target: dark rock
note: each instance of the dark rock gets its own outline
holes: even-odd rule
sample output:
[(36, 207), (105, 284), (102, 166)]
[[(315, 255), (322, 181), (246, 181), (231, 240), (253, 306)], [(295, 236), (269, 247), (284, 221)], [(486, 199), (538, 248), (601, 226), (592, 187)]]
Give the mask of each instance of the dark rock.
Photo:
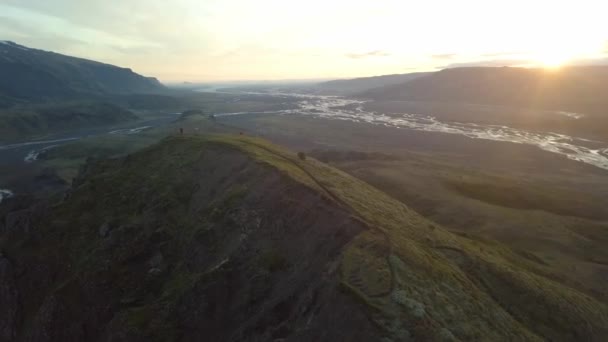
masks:
[(110, 225), (107, 221), (106, 223), (102, 224), (99, 229), (99, 236), (103, 238), (106, 238), (109, 234), (111, 230), (111, 226)]
[(4, 229), (3, 233), (29, 233), (31, 229), (31, 211), (28, 209), (24, 209), (7, 214)]
[(0, 204), (0, 220), (4, 221), (8, 213), (20, 210), (27, 209), (33, 206), (37, 201), (31, 194), (17, 194), (7, 199), (3, 200)]
[(163, 271), (159, 268), (152, 268), (148, 270), (148, 274), (155, 276), (161, 274), (162, 272)]
[(160, 268), (163, 263), (164, 259), (162, 253), (158, 252), (149, 260), (148, 265), (152, 268)]
[(133, 297), (127, 297), (120, 300), (120, 304), (131, 305), (137, 302), (137, 298)]
[(0, 336), (0, 341), (16, 341), (17, 323), (18, 325), (20, 307), (18, 293), (14, 277), (12, 266), (9, 260), (0, 254)]
[(68, 184), (60, 177), (56, 173), (53, 169), (44, 169), (40, 174), (35, 177), (34, 182), (34, 186), (37, 188), (60, 189), (65, 189)]
[[(15, 209), (26, 207), (24, 206), (14, 206), (5, 211), (4, 225), (0, 225), (0, 234), (27, 234), (34, 230), (33, 229), (35, 222), (39, 222), (48, 212), (49, 204), (45, 201), (41, 201), (23, 209)], [(0, 212), (0, 219), (2, 217)]]

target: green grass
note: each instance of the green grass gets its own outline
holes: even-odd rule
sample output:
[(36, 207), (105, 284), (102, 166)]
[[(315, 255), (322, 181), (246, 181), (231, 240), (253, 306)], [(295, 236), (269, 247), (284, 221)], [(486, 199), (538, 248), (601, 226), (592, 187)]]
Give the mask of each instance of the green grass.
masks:
[(385, 295), (391, 292), (391, 276), (390, 266), (387, 259), (388, 248), (383, 240), (383, 237), (370, 231), (360, 234), (355, 240), (354, 239), (344, 253), (341, 270), (342, 274), (342, 279), (352, 287), (356, 287), (362, 293), (369, 297), (375, 297)]
[(87, 138), (50, 149), (40, 158), (39, 162), (42, 163), (44, 168), (48, 167), (54, 170), (59, 177), (69, 182), (76, 176), (81, 166), (89, 159), (117, 158), (137, 151), (156, 143), (162, 138), (163, 134), (145, 134), (124, 136), (120, 135), (112, 136), (106, 136)]
[(283, 270), (287, 268), (288, 266), (286, 259), (283, 253), (279, 250), (275, 248), (271, 247), (263, 251), (259, 257), (258, 261), (261, 267), (266, 270), (270, 272), (274, 272)]
[(7, 109), (0, 109), (0, 141), (22, 140), (27, 137), (39, 136), (51, 133), (73, 130), (88, 127), (88, 128), (103, 125), (113, 125), (136, 120), (137, 116), (133, 113), (118, 106), (109, 103), (95, 102), (67, 102), (65, 103), (55, 103), (40, 105), (26, 105), (14, 107)]
[[(404, 262), (403, 270), (395, 266), (394, 273), (399, 280), (396, 290), (403, 291), (413, 300), (424, 304), (434, 323), (446, 328), (460, 339), (476, 339), (483, 336), (490, 339), (515, 339), (534, 340), (540, 337), (557, 338), (561, 336), (594, 336), (588, 327), (595, 327), (596, 332), (608, 323), (608, 310), (605, 305), (575, 290), (540, 275), (548, 272), (543, 266), (520, 256), (503, 246), (462, 238), (434, 225), (399, 202), (363, 182), (313, 159), (299, 160), (296, 154), (255, 138), (240, 136), (214, 136), (201, 138), (183, 138), (228, 145), (246, 152), (261, 162), (272, 165), (298, 181), (321, 193), (331, 192), (338, 200), (338, 205), (345, 205), (379, 234), (386, 234), (391, 244), (391, 255)], [(368, 296), (367, 300), (385, 308), (384, 316), (389, 317), (395, 314), (394, 304), (389, 295), (383, 298), (371, 298), (369, 287), (381, 287), (379, 280), (385, 278), (386, 268), (377, 256), (377, 244), (368, 236), (362, 235), (359, 242), (351, 244), (345, 252), (343, 265), (347, 273), (352, 273), (354, 265), (359, 265), (362, 282), (353, 283), (348, 278), (342, 280)], [(447, 246), (460, 250), (467, 263), (458, 262), (443, 253), (437, 246)], [(411, 317), (403, 323), (411, 323)]]
[(497, 177), (481, 181), (477, 179), (447, 179), (444, 184), (449, 188), (465, 196), (482, 201), (510, 208), (529, 210), (542, 210), (560, 215), (575, 216), (591, 219), (608, 219), (608, 213), (605, 209), (605, 197), (594, 196), (570, 189), (566, 190), (554, 187), (542, 186), (521, 181), (517, 183), (510, 179)]

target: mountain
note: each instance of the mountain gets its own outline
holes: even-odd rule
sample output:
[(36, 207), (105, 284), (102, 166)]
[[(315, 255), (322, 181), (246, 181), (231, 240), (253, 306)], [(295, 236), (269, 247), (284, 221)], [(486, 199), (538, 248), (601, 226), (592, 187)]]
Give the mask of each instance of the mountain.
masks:
[(156, 79), (139, 75), (131, 70), (93, 61), (25, 47), (9, 41), (0, 41), (0, 130), (0, 141), (14, 141), (52, 133), (106, 125), (113, 125), (135, 120), (137, 116), (132, 112), (123, 108), (155, 109), (179, 106), (178, 100), (170, 96), (160, 94), (165, 92), (165, 87)]
[(557, 70), (533, 69), (506, 67), (479, 67), (446, 69), (401, 84), (389, 85), (365, 92), (361, 92), (360, 96), (380, 100), (405, 100), (498, 105), (582, 112), (588, 114), (605, 114), (608, 107), (608, 99), (604, 95), (608, 86), (608, 66), (579, 66), (577, 67), (567, 67)]
[(175, 136), (125, 158), (93, 161), (84, 166), (72, 187), (61, 199), (30, 205), (16, 197), (0, 205), (0, 339), (7, 341), (72, 341), (93, 340), (116, 341), (359, 341), (580, 340), (599, 341), (608, 334), (608, 309), (605, 304), (571, 286), (567, 286), (539, 260), (523, 256), (494, 241), (451, 233), (370, 185), (314, 159), (284, 149), (260, 139), (243, 136), (215, 135), (207, 136)]
[(6, 106), (15, 102), (26, 101), (40, 101), (52, 99), (71, 99), (86, 96), (112, 94), (141, 93), (152, 93), (164, 91), (164, 86), (154, 78), (142, 76), (127, 68), (122, 68), (111, 65), (85, 59), (67, 56), (56, 53), (25, 47), (9, 41), (0, 41), (0, 105)]
[(364, 92), (375, 88), (405, 83), (410, 81), (431, 74), (424, 72), (417, 73), (399, 74), (366, 77), (342, 80), (334, 80), (316, 84), (313, 89), (317, 92), (333, 95), (349, 95)]

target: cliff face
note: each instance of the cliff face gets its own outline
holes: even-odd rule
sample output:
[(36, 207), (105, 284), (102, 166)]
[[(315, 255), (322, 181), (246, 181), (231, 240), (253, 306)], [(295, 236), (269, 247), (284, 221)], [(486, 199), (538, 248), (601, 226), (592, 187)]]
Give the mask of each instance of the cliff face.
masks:
[(599, 340), (606, 332), (606, 306), (549, 278), (543, 266), (518, 256), (496, 243), (472, 240), (449, 233), (378, 190), (311, 158), (299, 159), (295, 154), (255, 138), (219, 136), (211, 137), (173, 137), (143, 151), (122, 159), (91, 162), (84, 169), (62, 201), (2, 213), (5, 225), (0, 236), (0, 305), (0, 339), (11, 341), (167, 341), (225, 341), (308, 341), (507, 340), (576, 339)]
[(172, 142), (123, 160), (106, 161), (87, 166), (69, 197), (48, 214), (36, 219), (26, 231), (11, 225), (11, 245), (4, 246), (10, 256), (0, 260), (0, 276), (4, 285), (0, 290), (0, 302), (10, 309), (0, 320), (3, 340), (56, 341), (108, 340), (114, 341), (161, 340), (253, 340), (266, 341), (290, 336), (297, 340), (352, 340), (362, 337), (373, 338), (374, 329), (366, 316), (348, 296), (340, 292), (338, 272), (341, 251), (351, 239), (366, 228), (348, 212), (334, 205), (331, 201), (269, 166), (262, 165), (238, 150), (217, 146), (201, 149), (183, 142)]

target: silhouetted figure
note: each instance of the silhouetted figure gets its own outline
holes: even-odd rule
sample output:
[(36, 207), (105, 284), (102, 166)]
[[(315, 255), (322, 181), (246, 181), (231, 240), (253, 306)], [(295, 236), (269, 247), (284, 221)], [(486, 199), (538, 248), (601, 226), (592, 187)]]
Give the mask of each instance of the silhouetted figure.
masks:
[(183, 128), (180, 128), (179, 131), (180, 131), (180, 135), (183, 135)]

